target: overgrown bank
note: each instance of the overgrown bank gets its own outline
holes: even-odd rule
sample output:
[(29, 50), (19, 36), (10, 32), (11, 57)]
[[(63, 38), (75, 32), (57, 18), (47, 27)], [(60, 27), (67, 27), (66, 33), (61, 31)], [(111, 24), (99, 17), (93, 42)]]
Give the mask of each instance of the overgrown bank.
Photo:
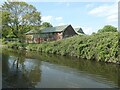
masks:
[(118, 56), (119, 58), (118, 47), (118, 33), (116, 32), (107, 32), (103, 33), (99, 33), (88, 36), (76, 36), (62, 40), (58, 41), (49, 42), (45, 42), (41, 44), (30, 44), (26, 46), (26, 49), (29, 50), (42, 52), (56, 54), (62, 55), (66, 55), (75, 56), (75, 57), (87, 59), (101, 61), (108, 62), (119, 63)]

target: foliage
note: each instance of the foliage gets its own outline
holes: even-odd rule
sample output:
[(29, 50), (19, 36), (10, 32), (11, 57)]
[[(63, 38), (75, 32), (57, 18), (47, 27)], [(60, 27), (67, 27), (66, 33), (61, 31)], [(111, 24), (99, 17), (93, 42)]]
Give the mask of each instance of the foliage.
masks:
[(98, 30), (98, 32), (117, 32), (117, 28), (111, 25), (107, 25), (105, 26), (101, 29)]
[(54, 27), (48, 22), (43, 22), (41, 28)]
[[(30, 29), (30, 26), (39, 26), (41, 22), (41, 20), (40, 11), (39, 13), (35, 7), (24, 2), (12, 2), (9, 1), (5, 2), (2, 6), (2, 16), (3, 24), (2, 22), (3, 28), (3, 33), (2, 33), (4, 38), (5, 37), (6, 37), (8, 34), (10, 38), (12, 36), (20, 38), (24, 36), (22, 35), (27, 32), (28, 28), (30, 31), (29, 27)], [(9, 33), (9, 32), (12, 32), (10, 36)]]
[(10, 26), (9, 28), (8, 23), (10, 20), (9, 16), (10, 14), (10, 13), (6, 11), (2, 12), (0, 10), (0, 13), (3, 13), (1, 14), (2, 16), (2, 31), (1, 29), (2, 33), (2, 37), (7, 37), (7, 35), (8, 35), (10, 31)]
[(81, 36), (79, 35), (62, 40), (49, 42), (45, 42), (41, 44), (31, 44), (27, 45), (26, 49), (27, 48), (29, 50), (37, 51), (41, 52), (50, 53), (61, 55), (67, 55), (74, 56), (80, 58), (95, 60), (100, 61), (108, 62), (119, 63), (118, 56), (119, 55), (118, 52), (118, 33), (116, 32), (112, 33), (114, 32), (106, 32), (102, 33), (99, 33), (88, 36)]
[(25, 48), (26, 46), (26, 44), (25, 43), (15, 42), (7, 42), (7, 44), (6, 44), (8, 48), (18, 49), (21, 48)]

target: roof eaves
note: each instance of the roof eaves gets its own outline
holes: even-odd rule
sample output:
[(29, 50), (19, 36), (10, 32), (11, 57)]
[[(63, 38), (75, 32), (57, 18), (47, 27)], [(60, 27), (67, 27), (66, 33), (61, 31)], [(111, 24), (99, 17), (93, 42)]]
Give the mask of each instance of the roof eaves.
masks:
[(63, 31), (64, 32), (67, 27), (72, 26), (70, 25), (66, 25), (66, 26)]
[[(42, 32), (41, 33), (52, 33), (52, 32), (61, 32), (64, 31), (70, 25), (56, 26), (56, 27), (49, 27), (49, 28), (45, 28), (41, 30)], [(49, 30), (49, 29), (51, 29)], [(54, 30), (52, 31), (52, 30)], [(50, 30), (51, 30), (51, 31)]]

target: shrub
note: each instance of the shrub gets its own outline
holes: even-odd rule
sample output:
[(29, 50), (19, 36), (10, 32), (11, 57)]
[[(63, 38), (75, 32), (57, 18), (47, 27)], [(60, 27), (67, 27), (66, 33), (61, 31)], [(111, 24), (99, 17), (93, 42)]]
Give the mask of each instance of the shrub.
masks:
[(34, 50), (43, 52), (56, 54), (65, 55), (76, 56), (74, 57), (89, 59), (98, 61), (111, 62), (118, 62), (118, 33), (116, 32), (105, 32), (103, 33), (99, 33), (93, 34), (89, 36), (85, 35), (82, 36), (78, 35), (68, 38), (58, 41), (45, 42), (40, 44), (31, 44), (27, 45), (27, 48), (31, 50)]

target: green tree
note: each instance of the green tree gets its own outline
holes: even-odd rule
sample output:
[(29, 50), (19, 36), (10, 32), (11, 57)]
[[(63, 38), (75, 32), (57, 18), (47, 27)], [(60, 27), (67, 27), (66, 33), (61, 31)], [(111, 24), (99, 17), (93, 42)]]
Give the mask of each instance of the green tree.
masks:
[(7, 25), (12, 31), (15, 36), (19, 38), (23, 37), (23, 34), (27, 32), (28, 29), (26, 29), (30, 27), (28, 26), (39, 26), (41, 22), (41, 19), (40, 12), (38, 12), (36, 8), (34, 6), (30, 5), (25, 2), (10, 2), (9, 1), (5, 2), (2, 6), (2, 10), (3, 14), (6, 12), (7, 12), (6, 17), (3, 15), (2, 19), (5, 20), (4, 23), (2, 23), (4, 27), (3, 27), (2, 31), (3, 30), (4, 33), (5, 29)]
[(97, 33), (93, 32), (92, 35)]
[[(4, 12), (0, 11), (0, 13), (3, 13), (1, 15), (2, 16), (1, 18), (2, 18), (2, 28), (1, 29), (3, 29), (1, 30), (2, 32), (1, 33), (2, 33), (2, 37), (4, 37), (4, 38), (7, 37), (7, 35), (9, 34), (9, 31), (10, 31), (10, 27), (9, 27), (8, 22), (10, 22), (10, 18), (9, 18), (10, 13), (6, 11), (4, 11)], [(3, 30), (3, 31), (2, 30)]]
[(54, 27), (48, 22), (43, 22), (41, 27), (43, 28), (52, 27)]
[(117, 28), (111, 25), (107, 25), (105, 26), (101, 29), (98, 30), (98, 32), (117, 32)]

